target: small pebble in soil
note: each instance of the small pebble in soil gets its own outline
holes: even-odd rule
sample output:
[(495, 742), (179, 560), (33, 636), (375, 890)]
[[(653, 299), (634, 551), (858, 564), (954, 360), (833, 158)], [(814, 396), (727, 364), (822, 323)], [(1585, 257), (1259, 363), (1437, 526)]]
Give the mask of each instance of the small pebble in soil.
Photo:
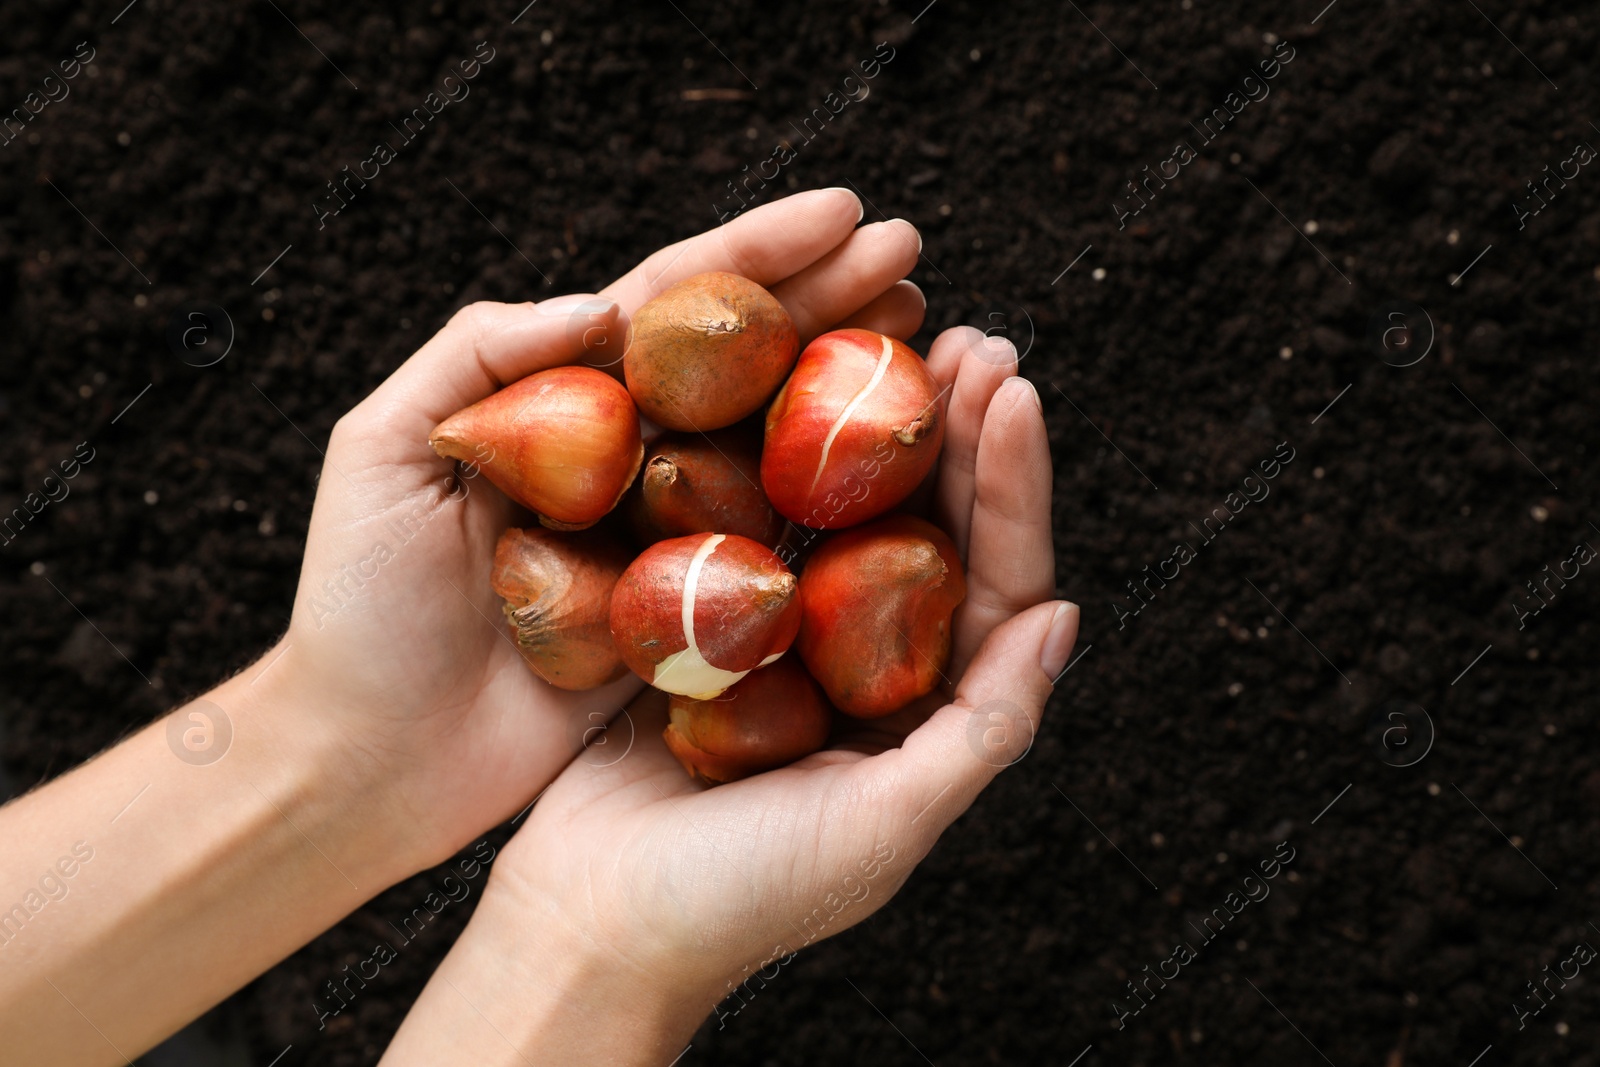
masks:
[(1216, 856), (1216, 860), (1219, 864), (1228, 862), (1228, 854), (1224, 852), (1219, 852)]
[(1459, 241), (1460, 238), (1459, 231), (1455, 230), (1451, 230), (1447, 235), (1446, 240), (1448, 245), (1456, 245)]
[(1521, 848), (1525, 842), (1519, 835), (1512, 835), (1509, 839), (1509, 841), (1514, 848)]
[(125, 147), (131, 145), (131, 136), (127, 131), (117, 133), (116, 140), (118, 144)]
[(1540, 651), (1536, 648), (1531, 648), (1527, 650), (1527, 659), (1534, 662), (1540, 658)]
[(1293, 348), (1289, 346), (1282, 346), (1279, 351), (1279, 358), (1286, 361), (1292, 359), (1294, 352)]
[(1317, 220), (1308, 220), (1304, 226), (1305, 233), (1309, 235), (1317, 233), (1320, 228)]
[(1092, 278), (1097, 281), (1103, 280), (1107, 274), (1104, 268), (1095, 268), (1092, 274)]
[(93, 390), (92, 386), (87, 384), (79, 385), (78, 391), (79, 397), (86, 398), (92, 396)]
[(1155, 832), (1150, 835), (1150, 841), (1151, 845), (1158, 848), (1163, 846), (1166, 840), (1163, 834), (1159, 832)]
[(262, 308), (261, 315), (262, 319), (269, 322), (274, 320), (275, 316), (275, 312), (272, 307)]
[(1548, 519), (1549, 513), (1545, 507), (1538, 505), (1534, 505), (1530, 510), (1530, 515), (1535, 522), (1542, 523)]
[(232, 506), (233, 510), (237, 512), (242, 512), (246, 510), (248, 506), (246, 501), (239, 499), (233, 501)]
[(1427, 787), (1427, 790), (1430, 796), (1438, 796), (1441, 792), (1441, 786), (1435, 782), (1430, 782)]
[(1199, 1029), (1190, 1031), (1189, 1038), (1192, 1044), (1198, 1044), (1202, 1042), (1204, 1038), (1204, 1035)]
[(1319, 466), (1314, 468), (1312, 474), (1314, 479), (1322, 479), (1325, 475), (1325, 471), (1323, 467)]
[(1269, 632), (1265, 626), (1259, 626), (1256, 631), (1256, 636), (1263, 639), (1269, 636)]
[(1243, 691), (1244, 687), (1241, 683), (1236, 682), (1230, 684), (1227, 689), (1227, 692), (1230, 697), (1236, 697)]
[(1546, 736), (1554, 736), (1557, 732), (1557, 728), (1555, 724), (1552, 723), (1544, 725), (1543, 731)]
[(44, 563), (40, 561), (35, 561), (30, 566), (30, 571), (34, 576), (44, 575), (46, 568)]
[(159, 499), (159, 494), (153, 490), (146, 490), (143, 495), (144, 502), (148, 505), (153, 505), (157, 503)]
[(134, 303), (136, 307), (145, 307), (148, 303), (148, 298), (143, 294), (139, 294), (134, 297)]
[(1557, 1035), (1564, 1037), (1568, 1035), (1570, 1029), (1567, 1023), (1563, 1021), (1557, 1023), (1554, 1028)]

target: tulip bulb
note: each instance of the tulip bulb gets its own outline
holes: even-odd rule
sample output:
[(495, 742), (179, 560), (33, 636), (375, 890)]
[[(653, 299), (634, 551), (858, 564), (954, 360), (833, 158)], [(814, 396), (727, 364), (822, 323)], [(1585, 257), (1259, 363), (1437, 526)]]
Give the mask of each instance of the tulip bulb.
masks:
[(760, 443), (759, 432), (741, 425), (705, 434), (664, 434), (649, 447), (639, 480), (625, 507), (639, 540), (647, 544), (673, 537), (716, 532), (739, 534), (774, 549), (783, 537), (785, 524), (767, 499), (759, 483)]
[(497, 544), (491, 579), (493, 590), (504, 599), (503, 610), (516, 644), (529, 668), (546, 682), (561, 689), (580, 690), (593, 688), (621, 678), (628, 671), (610, 635), (609, 618), (613, 589), (632, 558), (625, 548), (610, 538), (558, 533), (540, 528), (506, 530)]
[(814, 528), (841, 529), (878, 516), (902, 502), (931, 470), (941, 448), (944, 430), (943, 394), (920, 356), (902, 342), (868, 330), (848, 329), (823, 334), (806, 347), (790, 378), (767, 412), (761, 470), (763, 487), (775, 508), (791, 521)]
[(645, 681), (666, 692), (705, 698), (719, 694), (754, 669), (774, 662), (791, 645), (801, 621), (795, 577), (769, 549), (745, 537), (718, 533), (681, 537), (654, 544), (629, 565), (615, 587), (610, 610), (610, 630), (622, 659)]
[(933, 690), (949, 661), (953, 612), (966, 595), (966, 581), (954, 544), (941, 530), (922, 519), (902, 514), (850, 530), (826, 540), (808, 560), (800, 581), (802, 622), (795, 648), (838, 710), (860, 718), (877, 718), (891, 713)]
[(640, 307), (632, 316), (623, 364), (628, 389), (645, 415), (664, 428), (685, 431), (707, 431), (728, 426), (754, 413), (771, 398), (795, 364), (799, 333), (784, 306), (757, 283), (728, 272), (709, 272), (680, 281)]
[(564, 530), (587, 528), (609, 512), (632, 482), (644, 457), (636, 408), (623, 385), (601, 371), (581, 366), (563, 366), (535, 373), (450, 416), (430, 434), (430, 444), (440, 456), (477, 464), (491, 483), (516, 502), (537, 513), (543, 526)]
[(770, 666), (757, 669), (715, 698), (701, 699), (676, 695), (669, 698), (669, 723), (664, 732), (665, 744), (690, 775), (714, 783), (727, 782), (790, 763), (822, 748), (829, 735), (831, 714), (820, 687), (796, 658), (785, 656)]

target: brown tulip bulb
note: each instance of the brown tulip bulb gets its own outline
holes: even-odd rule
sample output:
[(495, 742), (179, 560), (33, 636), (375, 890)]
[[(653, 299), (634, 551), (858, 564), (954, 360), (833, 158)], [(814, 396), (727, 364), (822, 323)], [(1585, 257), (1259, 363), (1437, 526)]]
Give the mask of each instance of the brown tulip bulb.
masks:
[(613, 539), (588, 532), (582, 534), (558, 533), (542, 528), (507, 529), (497, 544), (491, 579), (493, 590), (504, 599), (503, 610), (514, 640), (527, 665), (543, 680), (561, 689), (580, 690), (594, 688), (622, 677), (628, 670), (616, 648), (609, 630), (610, 604), (615, 585), (632, 558), (628, 550)]
[(798, 350), (798, 332), (785, 307), (759, 284), (728, 272), (709, 272), (680, 281), (641, 307), (632, 315), (623, 365), (627, 386), (642, 412), (661, 427), (683, 431), (707, 431), (731, 425), (760, 409), (780, 387), (794, 365)]
[(641, 475), (625, 507), (636, 535), (646, 544), (673, 537), (715, 532), (738, 534), (774, 549), (782, 539), (787, 524), (772, 507), (760, 485), (760, 438), (758, 430), (743, 425), (703, 434), (664, 433), (648, 450)]

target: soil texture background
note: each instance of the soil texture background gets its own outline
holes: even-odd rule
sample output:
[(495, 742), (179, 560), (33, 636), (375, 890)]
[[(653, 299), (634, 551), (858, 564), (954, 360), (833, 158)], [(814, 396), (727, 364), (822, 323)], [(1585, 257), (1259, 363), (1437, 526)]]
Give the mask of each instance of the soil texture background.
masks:
[[(465, 303), (597, 290), (655, 248), (716, 225), (736, 183), (789, 139), (797, 154), (754, 200), (818, 186), (854, 186), (873, 220), (903, 215), (921, 227), (928, 322), (915, 347), (959, 322), (1008, 331), (1044, 401), (1055, 463), (1058, 590), (1083, 606), (1084, 634), (1033, 746), (949, 832), (895, 900), (863, 925), (807, 950), (745, 1006), (703, 1026), (682, 1064), (1424, 1065), (1597, 1063), (1600, 997), (1585, 973), (1517, 1025), (1528, 982), (1600, 934), (1600, 733), (1593, 725), (1600, 571), (1550, 582), (1581, 542), (1600, 543), (1597, 343), (1600, 233), (1595, 80), (1600, 13), (1580, 2), (1023, 3), (426, 3), (369, 7), (294, 1), (113, 0), (0, 7), (0, 110), (10, 111), (86, 41), (94, 58), (0, 153), (0, 510), (7, 514), (85, 443), (94, 457), (0, 556), (0, 784), (9, 796), (59, 774), (258, 657), (285, 628), (329, 428)], [(346, 1011), (320, 1022), (311, 997), (437, 886), (436, 871), (389, 889), (141, 1063), (341, 1066), (373, 1063), (478, 898), (450, 906)], [(495, 52), (477, 80), (335, 217), (317, 220), (328, 181), (356, 163), (483, 41)], [(225, 309), (235, 334), (226, 358), (202, 368), (168, 344), (172, 317), (204, 303)], [(808, 142), (794, 128), (880, 48), (894, 58)], [(1213, 939), (1197, 929), (1262, 863), (1293, 855)], [(1194, 957), (1140, 1001), (1130, 991), (1186, 941)]]

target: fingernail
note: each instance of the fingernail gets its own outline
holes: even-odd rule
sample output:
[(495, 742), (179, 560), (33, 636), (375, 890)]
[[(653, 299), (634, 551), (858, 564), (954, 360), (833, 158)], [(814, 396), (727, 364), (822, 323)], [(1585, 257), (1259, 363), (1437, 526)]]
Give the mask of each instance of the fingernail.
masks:
[(1069, 602), (1062, 602), (1057, 608), (1041, 648), (1040, 663), (1044, 674), (1054, 682), (1065, 668), (1077, 636), (1079, 617), (1079, 606)]
[(888, 220), (890, 224), (898, 223), (909, 229), (916, 239), (918, 252), (920, 255), (923, 245), (923, 240), (921, 235), (917, 228), (907, 220), (903, 218), (895, 218)]
[(1022, 376), (1014, 376), (1007, 379), (1003, 385), (1015, 391), (1019, 391), (1024, 388), (1031, 397), (1034, 404), (1042, 415), (1043, 410), (1041, 398), (1032, 382)]
[(536, 304), (535, 309), (540, 315), (561, 316), (571, 315), (580, 311), (588, 315), (597, 316), (609, 314), (618, 307), (615, 302), (609, 298), (593, 295), (579, 294), (552, 298)]
[(858, 208), (858, 217), (856, 221), (858, 225), (864, 217), (865, 208), (855, 191), (846, 187), (836, 187), (827, 187), (819, 191), (838, 191), (846, 193), (856, 200)]

